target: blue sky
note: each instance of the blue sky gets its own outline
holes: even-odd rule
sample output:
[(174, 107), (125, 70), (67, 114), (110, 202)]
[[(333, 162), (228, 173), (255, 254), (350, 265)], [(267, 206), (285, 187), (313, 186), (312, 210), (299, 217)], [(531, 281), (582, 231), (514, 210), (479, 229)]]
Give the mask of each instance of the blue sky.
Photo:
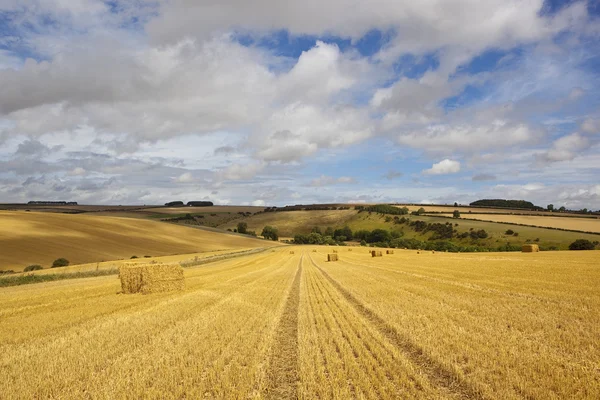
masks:
[(466, 203), (485, 197), (526, 199), (541, 205), (552, 203), (573, 208), (600, 208), (600, 7), (596, 1), (438, 0), (407, 2), (376, 0), (347, 6), (342, 0), (287, 2), (285, 7), (273, 0), (240, 3), (226, 0), (213, 4), (188, 0), (159, 1), (33, 0), (24, 4), (16, 0), (5, 0), (0, 8), (0, 203), (45, 199), (110, 204), (152, 204), (175, 200), (208, 199), (220, 204), (279, 205), (318, 202), (379, 202)]

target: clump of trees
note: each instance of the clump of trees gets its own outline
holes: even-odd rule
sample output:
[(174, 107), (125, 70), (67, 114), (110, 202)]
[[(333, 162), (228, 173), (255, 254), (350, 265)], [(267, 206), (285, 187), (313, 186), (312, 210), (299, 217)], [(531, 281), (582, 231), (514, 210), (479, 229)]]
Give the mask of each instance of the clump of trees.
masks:
[(376, 205), (368, 206), (359, 208), (355, 207), (361, 211), (374, 212), (382, 214), (399, 215), (405, 215), (409, 213), (408, 207), (401, 207), (403, 208), (393, 206), (388, 204), (378, 204)]
[(577, 240), (570, 244), (569, 247), (570, 250), (594, 250), (595, 246), (591, 241), (584, 239), (577, 239)]
[(266, 239), (270, 239), (271, 240), (276, 241), (279, 239), (278, 232), (277, 228), (270, 226), (265, 226), (262, 231), (261, 236), (262, 236)]
[(24, 272), (26, 272), (38, 270), (42, 270), (44, 268), (40, 265), (34, 264), (35, 265), (30, 265), (24, 268)]

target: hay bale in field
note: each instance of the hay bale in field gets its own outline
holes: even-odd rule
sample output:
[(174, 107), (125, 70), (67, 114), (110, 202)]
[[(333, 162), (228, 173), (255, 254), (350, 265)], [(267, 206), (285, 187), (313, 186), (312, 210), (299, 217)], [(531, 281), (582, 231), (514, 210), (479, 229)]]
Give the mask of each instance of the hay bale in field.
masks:
[(154, 263), (150, 264), (128, 264), (121, 266), (119, 275), (123, 293), (140, 293), (145, 294), (183, 290), (184, 288), (184, 279), (183, 270), (180, 265), (176, 263), (171, 264)]
[(326, 255), (328, 256), (327, 258), (328, 262), (337, 261), (338, 261), (338, 254), (336, 253), (334, 254), (330, 254)]
[(386, 254), (394, 254), (394, 250), (386, 250)]
[(539, 252), (539, 246), (536, 244), (527, 244), (522, 246), (522, 252)]
[(382, 251), (376, 251), (375, 250), (371, 251), (372, 258), (373, 257), (382, 257)]
[(420, 251), (417, 251), (417, 254), (420, 254)]
[(294, 251), (290, 251), (289, 254), (295, 254), (295, 252)]

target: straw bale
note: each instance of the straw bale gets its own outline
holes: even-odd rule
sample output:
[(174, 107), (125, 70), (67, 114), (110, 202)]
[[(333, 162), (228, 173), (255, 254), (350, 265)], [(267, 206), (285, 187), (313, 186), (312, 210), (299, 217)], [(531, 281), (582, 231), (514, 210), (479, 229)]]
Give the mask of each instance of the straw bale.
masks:
[(378, 251), (375, 250), (371, 251), (372, 258), (373, 257), (382, 257), (382, 251)]
[(394, 254), (394, 250), (386, 250), (386, 254)]
[(180, 290), (184, 290), (184, 279), (183, 270), (180, 265), (176, 263), (171, 264), (153, 263), (151, 264), (135, 264), (123, 265), (120, 269), (120, 276), (123, 293), (141, 293), (146, 294)]
[(522, 252), (539, 252), (539, 246), (536, 244), (527, 244), (522, 246)]
[(328, 254), (328, 260), (329, 262), (334, 261), (338, 261), (338, 254)]

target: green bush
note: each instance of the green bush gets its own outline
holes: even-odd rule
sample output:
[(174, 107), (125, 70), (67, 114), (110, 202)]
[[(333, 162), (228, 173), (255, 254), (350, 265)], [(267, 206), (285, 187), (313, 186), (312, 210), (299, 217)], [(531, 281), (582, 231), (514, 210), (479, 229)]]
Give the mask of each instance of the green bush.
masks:
[(135, 255), (134, 255), (129, 258), (131, 259), (136, 259), (139, 257)]
[(51, 268), (64, 267), (68, 266), (70, 263), (67, 259), (63, 258), (59, 258), (55, 260), (54, 261), (51, 267)]
[(40, 265), (28, 265), (24, 270), (24, 272), (26, 272), (38, 270), (42, 270), (44, 268)]
[(577, 240), (570, 244), (569, 247), (570, 250), (592, 250), (596, 247), (594, 245), (591, 241), (584, 239), (577, 239)]

